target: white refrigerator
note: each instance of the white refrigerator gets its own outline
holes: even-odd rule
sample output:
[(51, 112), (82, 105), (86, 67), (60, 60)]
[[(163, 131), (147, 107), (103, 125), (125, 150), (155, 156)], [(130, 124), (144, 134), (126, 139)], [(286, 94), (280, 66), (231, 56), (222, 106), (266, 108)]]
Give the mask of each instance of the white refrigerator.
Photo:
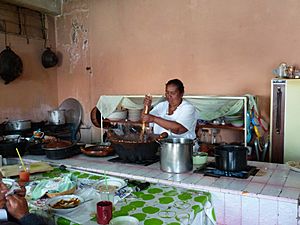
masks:
[(300, 79), (272, 79), (271, 84), (271, 93), (270, 126), (270, 156), (271, 162), (280, 163), (284, 163), (288, 161), (300, 161)]

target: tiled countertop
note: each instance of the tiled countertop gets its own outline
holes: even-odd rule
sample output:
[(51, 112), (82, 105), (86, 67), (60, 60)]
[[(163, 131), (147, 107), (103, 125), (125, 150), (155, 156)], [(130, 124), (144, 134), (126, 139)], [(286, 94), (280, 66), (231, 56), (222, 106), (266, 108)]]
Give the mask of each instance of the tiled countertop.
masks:
[[(148, 166), (108, 162), (111, 157), (90, 157), (80, 154), (68, 159), (58, 160), (51, 160), (43, 156), (28, 155), (23, 157), (28, 160), (35, 160), (48, 162), (54, 164), (63, 165), (93, 172), (105, 173), (109, 175), (138, 180), (175, 186), (184, 188), (211, 192), (215, 198), (214, 204), (217, 212), (218, 224), (263, 224), (268, 221), (272, 224), (298, 224), (299, 219), (300, 181), (300, 173), (290, 170), (288, 166), (284, 164), (278, 164), (250, 161), (249, 160), (248, 165), (255, 166), (260, 169), (259, 173), (246, 179), (242, 179), (227, 177), (222, 177), (218, 178), (206, 176), (192, 172), (179, 174), (167, 173), (161, 171), (159, 162)], [(281, 208), (286, 209), (286, 207), (292, 207), (293, 214), (280, 213)], [(251, 207), (251, 217), (247, 215), (248, 207)], [(266, 208), (271, 215), (263, 215)], [(270, 222), (270, 216), (272, 216), (274, 223)], [(230, 202), (230, 205), (225, 202)]]

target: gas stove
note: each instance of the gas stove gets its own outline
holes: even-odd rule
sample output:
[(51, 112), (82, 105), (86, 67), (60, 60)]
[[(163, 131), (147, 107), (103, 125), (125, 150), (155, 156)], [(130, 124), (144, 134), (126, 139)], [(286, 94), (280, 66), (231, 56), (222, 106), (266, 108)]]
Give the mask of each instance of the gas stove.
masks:
[(146, 160), (138, 161), (133, 162), (125, 159), (123, 159), (119, 157), (115, 157), (115, 158), (110, 159), (107, 161), (114, 162), (129, 164), (133, 164), (138, 165), (148, 166), (157, 162), (160, 161), (160, 158), (158, 157), (151, 159)]
[(233, 171), (227, 171), (216, 169), (215, 162), (210, 162), (203, 168), (198, 168), (192, 172), (197, 173), (203, 174), (206, 176), (218, 177), (218, 178), (222, 176), (228, 177), (232, 177), (237, 178), (246, 179), (250, 176), (255, 176), (255, 174), (260, 170), (253, 166), (247, 166), (246, 170), (240, 171), (231, 172)]

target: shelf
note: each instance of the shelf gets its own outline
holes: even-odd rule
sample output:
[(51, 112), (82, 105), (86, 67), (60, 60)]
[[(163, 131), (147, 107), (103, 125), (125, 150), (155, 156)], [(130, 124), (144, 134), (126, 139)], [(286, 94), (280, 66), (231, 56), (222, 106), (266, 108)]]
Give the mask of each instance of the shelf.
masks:
[[(221, 106), (223, 113), (223, 111), (230, 115), (236, 113), (238, 109), (243, 111), (243, 119), (244, 123), (243, 127), (235, 127), (229, 124), (225, 125), (216, 125), (212, 124), (198, 125), (196, 127), (196, 132), (200, 129), (204, 128), (211, 129), (215, 128), (218, 129), (225, 129), (239, 132), (243, 132), (243, 142), (246, 147), (247, 143), (248, 131), (246, 126), (248, 107), (248, 96), (198, 96), (188, 95), (183, 97), (192, 103), (196, 107), (199, 112), (202, 112), (201, 117), (199, 113), (199, 117), (202, 120), (209, 121), (213, 120), (218, 114), (210, 113), (206, 114), (206, 104), (210, 103), (209, 104), (212, 112), (217, 112)], [(125, 108), (130, 108), (130, 104), (134, 104), (138, 106), (143, 106), (143, 101), (144, 95), (123, 95), (121, 96), (100, 96), (97, 105), (100, 109), (102, 105), (109, 104), (112, 102), (115, 104), (116, 98), (119, 102), (120, 100), (119, 105)], [(109, 126), (109, 123), (126, 123), (141, 126), (141, 121), (134, 122), (130, 121), (121, 120), (117, 121), (111, 121), (106, 119), (102, 121), (105, 123), (103, 127)], [(162, 100), (164, 96), (156, 95), (152, 96), (158, 100)], [(236, 101), (234, 102), (230, 102), (229, 106), (223, 109), (222, 107), (227, 104), (227, 101)], [(206, 101), (216, 100), (215, 108), (211, 106), (213, 106), (214, 102), (208, 102)], [(234, 107), (232, 112), (227, 111), (232, 109), (231, 107)], [(115, 101), (111, 101), (112, 98)], [(209, 117), (213, 117), (212, 119)]]
[(123, 119), (121, 120), (115, 120), (103, 119), (104, 127), (106, 126), (104, 125), (108, 125), (112, 123), (120, 123), (124, 124), (126, 123), (135, 125), (139, 125), (142, 126), (142, 122), (140, 121), (132, 121)]
[(240, 127), (235, 127), (231, 125), (217, 125), (209, 124), (206, 124), (202, 125), (198, 125), (196, 126), (196, 130), (204, 128), (213, 128), (224, 129), (228, 129), (240, 131), (244, 131), (244, 126)]

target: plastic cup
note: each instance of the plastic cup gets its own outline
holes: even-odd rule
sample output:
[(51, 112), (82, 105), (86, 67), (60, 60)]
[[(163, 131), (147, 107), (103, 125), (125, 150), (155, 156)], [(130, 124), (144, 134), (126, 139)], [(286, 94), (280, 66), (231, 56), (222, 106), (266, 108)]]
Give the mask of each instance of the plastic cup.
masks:
[(21, 164), (19, 167), (19, 180), (22, 182), (29, 182), (30, 180), (30, 168), (29, 170), (30, 166), (29, 165), (25, 165), (25, 171), (24, 168)]
[(112, 217), (112, 202), (108, 201), (101, 201), (96, 204), (97, 215), (97, 223), (103, 225), (109, 224), (110, 221)]

